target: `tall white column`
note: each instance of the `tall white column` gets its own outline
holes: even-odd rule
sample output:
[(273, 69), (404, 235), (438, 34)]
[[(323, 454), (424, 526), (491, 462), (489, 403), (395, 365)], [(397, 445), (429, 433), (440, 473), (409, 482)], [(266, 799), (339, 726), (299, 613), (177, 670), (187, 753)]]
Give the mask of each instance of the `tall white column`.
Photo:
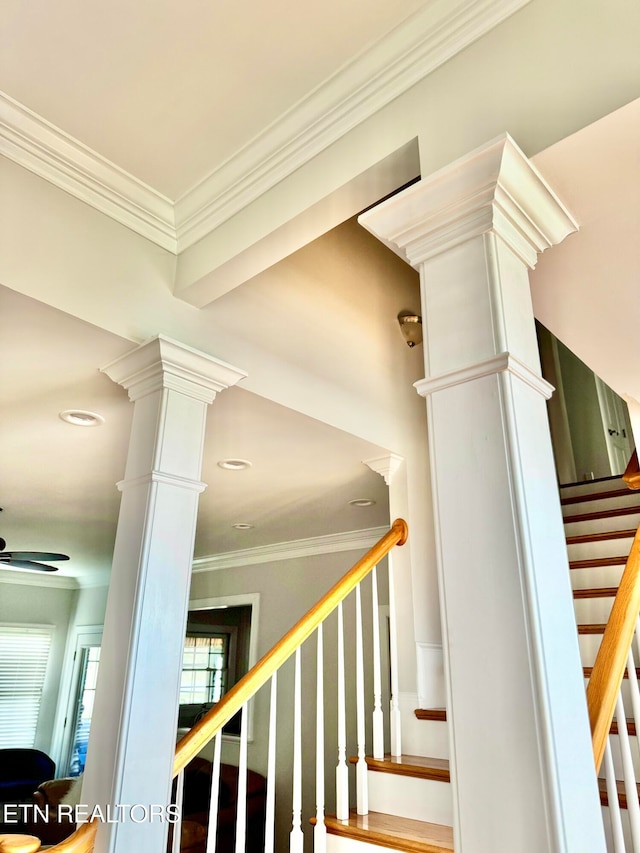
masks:
[(169, 803), (171, 772), (175, 749), (179, 685), (199, 493), (206, 487), (200, 480), (207, 408), (218, 392), (238, 382), (246, 374), (207, 355), (163, 337), (155, 338), (102, 369), (112, 379), (126, 388), (135, 406), (125, 476), (119, 486), (122, 494), (103, 637), (98, 686), (94, 708), (83, 792), (84, 803), (117, 806), (138, 805), (134, 812), (122, 808), (116, 822), (100, 826), (96, 850), (100, 853), (125, 853), (166, 850), (168, 825), (159, 819), (144, 818), (143, 808)]
[(605, 845), (592, 753), (564, 539), (545, 402), (553, 389), (541, 378), (527, 270), (535, 265), (538, 253), (564, 239), (577, 226), (555, 195), (513, 141), (505, 135), (364, 214), (359, 221), (421, 272), (426, 378), (417, 384), (418, 392), (426, 397), (450, 728), (456, 850), (465, 853), (516, 850), (520, 853), (601, 853)]

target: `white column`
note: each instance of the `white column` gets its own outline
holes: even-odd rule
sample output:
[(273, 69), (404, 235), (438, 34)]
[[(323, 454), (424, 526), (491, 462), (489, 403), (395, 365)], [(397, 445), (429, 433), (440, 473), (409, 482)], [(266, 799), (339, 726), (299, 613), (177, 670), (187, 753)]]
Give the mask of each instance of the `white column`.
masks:
[(498, 848), (522, 853), (604, 851), (605, 844), (594, 770), (563, 532), (546, 411), (546, 399), (552, 390), (540, 375), (527, 268), (535, 265), (538, 254), (576, 229), (573, 219), (514, 142), (505, 135), (364, 214), (359, 221), (421, 272), (426, 378), (416, 385), (427, 401), (428, 423), (451, 741), (455, 846), (462, 853), (487, 853)]
[[(163, 337), (155, 338), (102, 369), (110, 378), (127, 389), (134, 408), (125, 478), (119, 485), (122, 494), (104, 630), (98, 683), (82, 798), (88, 805), (163, 805), (168, 802), (176, 734), (178, 693), (199, 493), (206, 487), (200, 481), (207, 407), (219, 392), (240, 380), (246, 374), (207, 355)], [(127, 809), (122, 810), (123, 819), (100, 827), (96, 849), (100, 853), (130, 853), (135, 850), (165, 851), (168, 825), (158, 820), (137, 822), (144, 814), (139, 807), (130, 821)]]

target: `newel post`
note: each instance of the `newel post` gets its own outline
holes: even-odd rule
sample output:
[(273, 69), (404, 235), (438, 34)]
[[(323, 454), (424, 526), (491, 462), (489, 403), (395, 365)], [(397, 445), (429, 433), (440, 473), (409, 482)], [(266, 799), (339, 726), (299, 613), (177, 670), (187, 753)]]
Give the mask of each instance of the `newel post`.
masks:
[(111, 806), (113, 821), (99, 826), (96, 853), (131, 853), (135, 851), (165, 851), (169, 823), (159, 815), (152, 818), (151, 806), (165, 806), (169, 801), (176, 732), (180, 676), (199, 495), (206, 485), (200, 481), (207, 408), (218, 392), (238, 382), (245, 374), (225, 363), (160, 335), (102, 369), (111, 379), (127, 389), (134, 408), (125, 476), (119, 487), (122, 493), (105, 621), (99, 674), (82, 796), (87, 805)]
[(502, 136), (364, 214), (359, 222), (420, 271), (424, 333), (425, 377), (415, 387), (426, 398), (442, 617), (454, 801), (455, 849), (464, 853), (516, 850), (520, 853), (603, 853), (605, 842), (591, 749), (584, 688), (546, 407), (552, 388), (541, 377), (528, 277), (539, 253), (561, 241), (578, 227), (555, 194), (509, 136)]

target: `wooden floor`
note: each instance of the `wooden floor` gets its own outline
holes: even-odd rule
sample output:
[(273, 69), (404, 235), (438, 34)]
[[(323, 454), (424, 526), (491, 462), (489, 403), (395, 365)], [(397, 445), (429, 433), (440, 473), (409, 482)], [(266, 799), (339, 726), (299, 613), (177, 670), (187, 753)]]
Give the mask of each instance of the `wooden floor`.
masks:
[(365, 816), (359, 816), (353, 810), (348, 821), (340, 821), (333, 817), (326, 817), (325, 824), (329, 833), (357, 839), (381, 846), (411, 853), (441, 853), (453, 851), (453, 830), (449, 827), (373, 812)]

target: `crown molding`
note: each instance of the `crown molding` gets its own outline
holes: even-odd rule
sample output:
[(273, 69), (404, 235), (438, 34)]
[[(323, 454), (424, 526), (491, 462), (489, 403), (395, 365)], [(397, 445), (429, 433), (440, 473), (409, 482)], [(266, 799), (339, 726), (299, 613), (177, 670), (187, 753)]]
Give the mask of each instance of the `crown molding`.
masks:
[(176, 225), (179, 253), (195, 243), (350, 131), (529, 2), (531, 0), (463, 0), (452, 10), (450, 0), (438, 0), (428, 4), (397, 27), (389, 34), (334, 74), (176, 202)]
[(368, 550), (388, 531), (388, 527), (376, 527), (285, 542), (228, 552), (195, 559), (192, 570), (194, 574), (211, 571), (266, 563), (284, 560), (355, 550)]
[(35, 573), (28, 570), (21, 571), (13, 570), (0, 570), (0, 584), (4, 583), (18, 585), (33, 586), (62, 589), (71, 590), (78, 590), (82, 584), (74, 577), (59, 575), (49, 574), (42, 572)]
[(461, 0), (452, 10), (450, 0), (434, 0), (331, 76), (175, 203), (5, 94), (0, 93), (0, 154), (95, 208), (175, 255), (205, 236), (416, 83), (527, 4), (531, 0)]
[(173, 202), (4, 93), (0, 92), (0, 154), (105, 214), (165, 249), (176, 253), (177, 245)]

